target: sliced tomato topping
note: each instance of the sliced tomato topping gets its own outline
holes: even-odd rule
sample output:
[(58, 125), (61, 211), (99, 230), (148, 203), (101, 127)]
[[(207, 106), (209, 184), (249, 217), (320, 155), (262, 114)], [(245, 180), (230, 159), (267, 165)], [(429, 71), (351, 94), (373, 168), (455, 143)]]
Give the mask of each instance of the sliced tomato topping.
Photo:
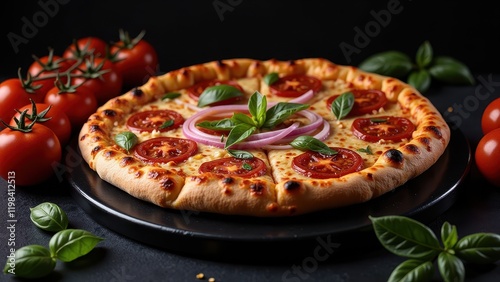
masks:
[(337, 178), (347, 174), (362, 170), (364, 165), (362, 157), (354, 151), (345, 148), (331, 147), (338, 153), (330, 156), (311, 151), (308, 151), (295, 157), (292, 162), (292, 168), (299, 173), (308, 177), (321, 179), (332, 178)]
[(147, 162), (158, 163), (165, 163), (169, 162), (180, 163), (184, 161), (197, 152), (197, 142), (188, 139), (168, 137), (157, 137), (143, 142), (137, 145), (134, 152), (137, 157)]
[[(243, 93), (243, 89), (236, 81), (228, 80), (208, 80), (206, 81), (201, 81), (186, 89), (190, 97), (196, 101), (198, 101), (199, 97), (203, 92), (207, 88), (212, 86), (223, 85), (229, 85), (237, 88)], [(212, 106), (222, 105), (233, 104), (241, 100), (243, 97), (234, 97), (222, 101), (210, 104)]]
[(284, 97), (298, 97), (302, 95), (312, 89), (315, 93), (321, 90), (322, 84), (320, 80), (314, 77), (303, 75), (296, 74), (282, 77), (270, 86), (271, 93), (277, 96)]
[[(351, 111), (349, 112), (348, 116), (358, 116), (366, 114), (371, 113), (378, 110), (383, 107), (387, 102), (387, 98), (384, 92), (379, 90), (371, 89), (365, 90), (359, 89), (354, 90), (350, 90), (353, 94), (355, 99), (354, 104)], [(336, 98), (341, 95), (336, 95), (329, 97), (326, 101), (327, 108), (330, 110), (331, 109), (331, 105)]]
[(127, 127), (132, 130), (143, 132), (152, 132), (153, 130), (157, 130), (162, 132), (174, 129), (180, 127), (184, 121), (184, 118), (178, 113), (174, 111), (168, 110), (152, 110), (150, 111), (145, 111), (136, 113), (130, 117), (127, 121)]
[(370, 142), (378, 142), (380, 139), (397, 142), (403, 139), (410, 139), (415, 128), (415, 126), (409, 119), (401, 117), (385, 116), (379, 116), (381, 117), (363, 118), (355, 119), (352, 124), (352, 131), (355, 136), (362, 140)]
[(265, 174), (267, 170), (265, 163), (260, 159), (255, 157), (250, 159), (241, 159), (232, 157), (228, 157), (207, 162), (203, 163), (199, 168), (199, 172), (202, 173), (211, 172), (217, 174), (227, 175), (231, 175), (248, 178), (261, 176)]

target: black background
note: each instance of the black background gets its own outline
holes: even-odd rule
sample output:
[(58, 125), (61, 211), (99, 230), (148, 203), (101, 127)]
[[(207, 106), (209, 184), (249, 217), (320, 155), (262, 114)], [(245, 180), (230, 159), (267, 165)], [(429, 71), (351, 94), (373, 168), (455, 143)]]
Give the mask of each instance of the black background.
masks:
[[(0, 10), (1, 49), (0, 74), (3, 78), (16, 76), (18, 67), (26, 70), (31, 63), (33, 54), (40, 57), (47, 54), (49, 47), (54, 48), (56, 54), (61, 54), (74, 38), (97, 36), (109, 42), (118, 40), (118, 31), (121, 27), (135, 37), (142, 30), (146, 31), (146, 38), (158, 51), (161, 71), (167, 71), (194, 64), (228, 58), (244, 57), (264, 60), (272, 58), (285, 60), (309, 57), (324, 57), (338, 64), (358, 65), (362, 60), (375, 53), (388, 50), (400, 50), (413, 57), (419, 45), (426, 40), (430, 41), (436, 55), (449, 55), (466, 63), (473, 73), (494, 73), (500, 60), (499, 47), (500, 10), (492, 8), (494, 2), (476, 1), (465, 4), (454, 1), (412, 1), (408, 0), (360, 1), (309, 1), (301, 0), (279, 1), (248, 0), (168, 1), (112, 1), (50, 0), (33, 1), (10, 1)], [(9, 37), (22, 36), (27, 42), (19, 44), (17, 53)], [(36, 31), (22, 35), (26, 24), (23, 18), (34, 24)], [(341, 44), (357, 48), (356, 52), (348, 55), (340, 48)], [(366, 32), (368, 26), (370, 34), (361, 45), (358, 29)], [(388, 5), (396, 5), (398, 14), (388, 12)], [(44, 3), (50, 7), (50, 13), (46, 12), (40, 3)], [(377, 21), (375, 14), (386, 22)]]

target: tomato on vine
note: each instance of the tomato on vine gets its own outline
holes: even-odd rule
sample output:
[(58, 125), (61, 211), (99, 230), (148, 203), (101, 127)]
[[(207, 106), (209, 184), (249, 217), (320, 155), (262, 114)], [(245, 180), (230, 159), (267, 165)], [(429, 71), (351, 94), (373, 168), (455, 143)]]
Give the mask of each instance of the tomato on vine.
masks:
[(72, 59), (80, 59), (85, 58), (91, 55), (95, 57), (105, 57), (107, 52), (108, 44), (103, 40), (97, 37), (84, 37), (74, 41), (71, 45), (67, 47), (63, 54), (63, 58)]
[(7, 122), (16, 114), (15, 110), (20, 108), (25, 105), (30, 103), (30, 98), (36, 101), (40, 101), (44, 97), (40, 97), (35, 91), (35, 90), (26, 85), (24, 81), (20, 79), (16, 78), (12, 78), (3, 81), (0, 85), (0, 119)]
[(97, 100), (98, 104), (103, 104), (110, 99), (117, 96), (121, 93), (123, 81), (122, 76), (116, 69), (112, 62), (106, 59), (90, 56), (76, 68), (74, 74), (78, 75), (78, 77), (74, 78), (73, 83), (75, 86), (81, 84), (91, 90)]
[(71, 124), (69, 119), (65, 113), (61, 110), (57, 108), (53, 108), (51, 104), (35, 103), (32, 99), (30, 104), (25, 106), (17, 110), (17, 114), (12, 118), (9, 125), (13, 126), (17, 126), (17, 121), (21, 118), (21, 114), (26, 111), (24, 123), (28, 123), (33, 122), (39, 123), (49, 128), (55, 133), (59, 140), (62, 146), (66, 145), (69, 141), (71, 134)]
[(158, 69), (158, 56), (156, 51), (152, 45), (143, 39), (145, 32), (141, 32), (138, 36), (133, 39), (131, 39), (128, 33), (120, 29), (120, 40), (110, 48), (110, 58), (114, 63), (119, 73), (121, 73), (123, 77), (124, 85), (129, 88), (139, 86), (145, 83), (150, 77), (155, 75)]
[(0, 155), (2, 160), (0, 163), (0, 174), (2, 178), (7, 179), (10, 172), (15, 172), (16, 184), (22, 186), (26, 186), (38, 184), (48, 179), (54, 175), (53, 164), (61, 161), (62, 151), (60, 143), (57, 137), (53, 131), (45, 126), (35, 122), (26, 125), (24, 121), (27, 110), (24, 110), (17, 121), (16, 126), (11, 126), (3, 122), (7, 128), (0, 131)]
[(475, 159), (478, 169), (483, 176), (485, 178), (493, 185), (500, 188), (500, 175), (499, 171), (500, 163), (500, 128), (497, 128), (490, 131), (483, 136), (480, 140), (476, 148), (475, 155)]
[(91, 89), (81, 85), (71, 85), (71, 81), (69, 81), (65, 84), (60, 82), (48, 92), (43, 103), (50, 104), (55, 108), (59, 109), (65, 113), (70, 120), (72, 128), (80, 128), (87, 120), (89, 116), (97, 110), (98, 104), (96, 99)]

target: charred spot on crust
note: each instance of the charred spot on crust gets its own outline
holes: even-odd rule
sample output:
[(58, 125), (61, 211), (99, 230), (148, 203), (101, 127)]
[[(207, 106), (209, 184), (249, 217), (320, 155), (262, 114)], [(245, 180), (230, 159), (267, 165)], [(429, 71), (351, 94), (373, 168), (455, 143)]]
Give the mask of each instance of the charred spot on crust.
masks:
[(163, 179), (159, 182), (161, 187), (166, 190), (170, 190), (174, 188), (175, 187), (175, 183), (169, 178), (165, 178), (167, 179)]
[(113, 151), (109, 151), (111, 150), (107, 151), (104, 153), (104, 156), (108, 159), (112, 158), (116, 153)]
[(232, 184), (234, 181), (234, 179), (230, 177), (225, 177), (222, 181), (223, 184)]
[(217, 60), (216, 63), (218, 67), (227, 67), (227, 65), (223, 62), (221, 60)]
[(123, 167), (127, 166), (128, 165), (132, 164), (134, 159), (132, 157), (126, 156), (128, 157), (123, 157), (121, 161), (120, 162), (120, 166)]
[(189, 70), (187, 69), (182, 69), (181, 71), (180, 69), (180, 74), (181, 76), (188, 77), (189, 75)]
[(279, 207), (277, 203), (271, 203), (266, 206), (266, 210), (270, 212), (277, 212), (279, 208)]
[(100, 147), (102, 146), (95, 146), (92, 150), (91, 154), (94, 155), (103, 148)]
[(431, 143), (430, 138), (426, 137), (420, 137), (416, 140), (418, 141), (422, 144), (426, 146), (427, 151), (431, 151), (430, 143), (430, 141)]
[(85, 134), (80, 137), (80, 141), (82, 141), (86, 139), (87, 135), (88, 134)]
[(104, 115), (108, 117), (112, 117), (116, 116), (117, 112), (116, 114), (116, 111), (109, 109), (105, 109), (103, 112)]
[(144, 93), (141, 89), (136, 87), (137, 88), (132, 89), (131, 92), (134, 97), (141, 97)]
[(432, 133), (436, 138), (440, 139), (442, 138), (442, 134), (440, 129), (436, 126), (431, 126), (433, 125), (424, 127), (424, 130), (429, 132), (433, 132)]
[(409, 153), (416, 154), (420, 153), (420, 151), (418, 147), (416, 145), (412, 144), (406, 144), (404, 147)]
[(97, 131), (101, 131), (101, 130), (100, 126), (96, 124), (93, 124), (89, 126), (89, 132), (93, 133)]
[(293, 60), (290, 60), (287, 62), (289, 66), (295, 66), (296, 64), (297, 63)]
[(394, 166), (401, 166), (403, 163), (404, 159), (403, 155), (399, 150), (395, 149), (390, 149), (385, 152), (385, 156), (390, 164)]
[(284, 188), (285, 190), (290, 192), (292, 191), (299, 190), (301, 186), (301, 184), (299, 182), (291, 180), (288, 181), (284, 183)]
[(372, 181), (373, 179), (373, 174), (371, 173), (367, 173), (366, 176), (368, 180)]
[(264, 186), (260, 183), (253, 183), (250, 185), (250, 189), (252, 193), (252, 194), (261, 195), (262, 195), (264, 190)]

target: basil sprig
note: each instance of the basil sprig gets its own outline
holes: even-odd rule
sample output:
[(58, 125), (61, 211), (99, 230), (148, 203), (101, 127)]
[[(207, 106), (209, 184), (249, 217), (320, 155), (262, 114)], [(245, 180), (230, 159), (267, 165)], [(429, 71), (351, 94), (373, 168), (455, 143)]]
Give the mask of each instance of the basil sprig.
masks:
[(243, 141), (253, 134), (261, 129), (271, 129), (280, 124), (296, 112), (309, 108), (309, 105), (303, 104), (280, 102), (268, 109), (267, 108), (267, 98), (259, 92), (257, 91), (249, 98), (248, 107), (250, 116), (240, 113), (234, 113), (232, 117), (214, 121), (207, 121), (199, 123), (196, 125), (205, 128), (215, 130), (224, 130), (229, 131), (224, 148), (227, 149), (236, 144)]
[(45, 202), (31, 209), (30, 218), (36, 226), (44, 230), (51, 231), (58, 231), (52, 237), (49, 242), (49, 248), (39, 245), (31, 245), (23, 246), (7, 257), (7, 261), (3, 270), (4, 274), (12, 274), (18, 277), (25, 278), (38, 278), (43, 277), (51, 273), (55, 267), (58, 259), (64, 262), (69, 262), (87, 254), (100, 242), (104, 239), (94, 235), (87, 231), (79, 229), (67, 229), (68, 221), (66, 214), (60, 207), (53, 203)]
[(309, 136), (300, 136), (296, 138), (289, 144), (293, 147), (300, 150), (308, 150), (320, 153), (320, 154), (329, 156), (337, 154), (338, 152), (332, 149), (326, 145), (326, 144), (319, 140), (313, 137)]
[(114, 139), (115, 139), (116, 144), (128, 151), (135, 146), (138, 142), (138, 138), (134, 133), (126, 131), (127, 132), (122, 132), (116, 135)]
[(355, 100), (354, 95), (352, 92), (345, 92), (337, 97), (332, 103), (331, 105), (331, 109), (337, 120), (339, 120), (345, 117), (352, 110), (354, 103)]
[(218, 102), (226, 100), (231, 98), (238, 97), (242, 97), (243, 93), (237, 88), (233, 86), (229, 85), (222, 84), (219, 85), (208, 87), (201, 93), (199, 97), (197, 106), (202, 107)]
[(68, 225), (68, 219), (66, 214), (58, 205), (49, 202), (45, 202), (40, 204), (35, 207), (30, 209), (30, 218), (33, 223), (39, 228), (48, 231), (57, 232), (66, 229)]
[(453, 58), (446, 56), (434, 56), (433, 50), (431, 44), (426, 40), (417, 50), (414, 63), (406, 54), (399, 51), (387, 51), (373, 55), (364, 60), (358, 67), (362, 70), (395, 77), (402, 79), (407, 78), (407, 82), (421, 92), (424, 93), (430, 88), (432, 79), (451, 84), (458, 84), (473, 85), (475, 81), (468, 67), (463, 63)]
[(441, 232), (442, 245), (432, 230), (418, 221), (402, 216), (385, 216), (381, 217), (370, 217), (376, 235), (381, 244), (390, 252), (408, 259), (396, 267), (390, 276), (388, 281), (431, 281), (434, 271), (434, 261), (437, 261), (438, 270), (445, 281), (465, 281), (465, 269), (463, 261), (474, 263), (493, 263), (500, 259), (500, 235), (492, 233), (478, 233), (469, 235), (459, 239), (456, 227), (446, 222), (442, 225)]

